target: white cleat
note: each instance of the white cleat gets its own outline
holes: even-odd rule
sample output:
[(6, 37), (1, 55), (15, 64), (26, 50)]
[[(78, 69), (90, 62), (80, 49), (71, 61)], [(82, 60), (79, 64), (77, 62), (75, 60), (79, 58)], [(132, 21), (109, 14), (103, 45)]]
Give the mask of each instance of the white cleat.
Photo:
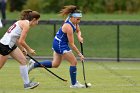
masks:
[(71, 85), (70, 88), (85, 88), (85, 85), (82, 84), (77, 81), (75, 85)]
[(33, 68), (34, 70), (34, 65), (35, 61), (31, 59), (29, 61), (28, 70), (28, 74)]

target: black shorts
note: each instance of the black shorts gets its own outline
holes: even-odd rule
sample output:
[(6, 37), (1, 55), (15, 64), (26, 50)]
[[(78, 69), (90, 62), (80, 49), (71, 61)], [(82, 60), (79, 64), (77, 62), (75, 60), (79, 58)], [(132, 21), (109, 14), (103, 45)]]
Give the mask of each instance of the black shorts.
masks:
[(4, 56), (10, 54), (13, 50), (17, 48), (17, 46), (15, 45), (11, 48), (7, 45), (2, 45), (4, 44), (0, 43), (0, 54)]

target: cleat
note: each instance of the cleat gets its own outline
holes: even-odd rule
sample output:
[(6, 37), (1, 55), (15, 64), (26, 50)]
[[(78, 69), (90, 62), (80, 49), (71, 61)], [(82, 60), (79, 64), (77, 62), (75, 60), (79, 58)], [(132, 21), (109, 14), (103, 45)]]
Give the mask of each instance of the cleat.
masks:
[(35, 61), (31, 59), (29, 62), (28, 69), (28, 74), (33, 68), (34, 70), (34, 65)]
[(39, 82), (31, 82), (27, 84), (24, 84), (24, 89), (32, 89), (36, 88), (39, 84)]
[(82, 84), (77, 81), (75, 84), (76, 85), (71, 85), (70, 88), (85, 88), (85, 85)]

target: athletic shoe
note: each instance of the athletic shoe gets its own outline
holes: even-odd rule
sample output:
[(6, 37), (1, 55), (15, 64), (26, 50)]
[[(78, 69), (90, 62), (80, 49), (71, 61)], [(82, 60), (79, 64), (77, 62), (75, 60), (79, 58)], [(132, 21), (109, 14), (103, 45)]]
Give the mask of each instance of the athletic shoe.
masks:
[(29, 82), (28, 84), (24, 84), (24, 89), (33, 89), (39, 85), (39, 82)]
[(82, 84), (77, 81), (75, 85), (71, 85), (70, 88), (85, 88), (85, 85)]
[(29, 61), (28, 70), (28, 74), (34, 67), (34, 65), (35, 61), (31, 59)]

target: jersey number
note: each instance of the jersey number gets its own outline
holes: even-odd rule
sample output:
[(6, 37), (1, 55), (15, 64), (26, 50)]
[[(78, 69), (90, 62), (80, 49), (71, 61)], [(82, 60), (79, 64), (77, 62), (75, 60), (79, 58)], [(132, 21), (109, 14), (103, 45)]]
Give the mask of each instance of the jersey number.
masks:
[(16, 26), (16, 24), (13, 24), (8, 30), (7, 32), (10, 33), (11, 33), (11, 32)]

